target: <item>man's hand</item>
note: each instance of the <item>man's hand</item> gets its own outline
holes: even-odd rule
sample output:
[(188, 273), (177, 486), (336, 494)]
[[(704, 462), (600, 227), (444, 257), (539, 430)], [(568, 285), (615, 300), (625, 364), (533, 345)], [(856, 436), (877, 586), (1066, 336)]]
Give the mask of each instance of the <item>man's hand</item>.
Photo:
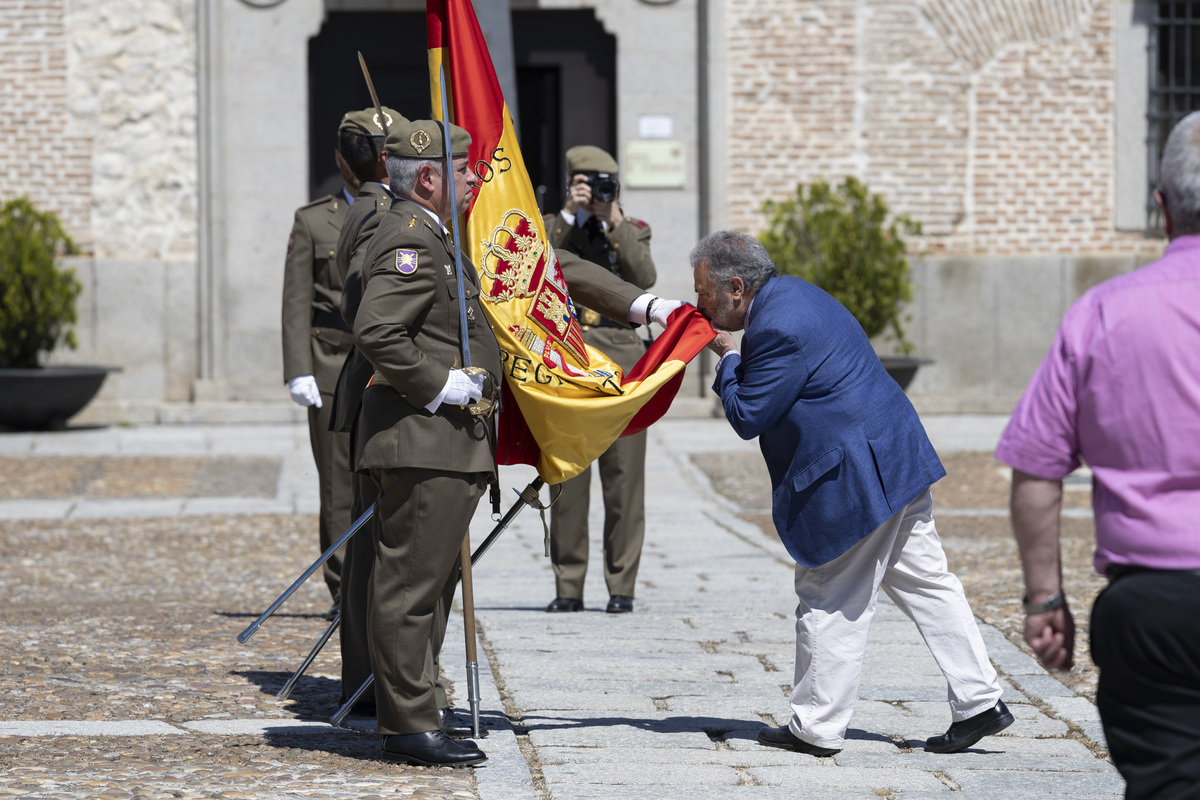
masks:
[(717, 336), (706, 346), (720, 357), (724, 356), (728, 352), (737, 350), (736, 344), (733, 335), (727, 331), (717, 329)]
[(564, 211), (571, 215), (576, 214), (580, 207), (588, 208), (592, 199), (592, 190), (587, 181), (587, 176), (583, 174), (577, 174), (572, 178), (564, 204)]
[(1047, 612), (1026, 617), (1024, 631), (1024, 639), (1034, 651), (1040, 663), (1048, 669), (1068, 671), (1073, 667), (1073, 653), (1075, 634), (1075, 625), (1069, 608), (1065, 606)]
[(482, 375), (469, 374), (457, 369), (451, 369), (449, 374), (446, 386), (446, 391), (442, 401), (445, 405), (465, 406), (482, 398), (483, 380)]
[(591, 213), (599, 220), (607, 225), (608, 231), (612, 231), (625, 219), (616, 198), (608, 203), (594, 203), (590, 209)]
[(292, 379), (288, 384), (288, 388), (293, 401), (304, 407), (313, 406), (321, 409), (322, 401), (319, 390), (313, 375), (303, 375)]
[(650, 311), (650, 321), (654, 322), (665, 328), (668, 326), (668, 319), (671, 313), (684, 305), (681, 301), (655, 297), (651, 304)]

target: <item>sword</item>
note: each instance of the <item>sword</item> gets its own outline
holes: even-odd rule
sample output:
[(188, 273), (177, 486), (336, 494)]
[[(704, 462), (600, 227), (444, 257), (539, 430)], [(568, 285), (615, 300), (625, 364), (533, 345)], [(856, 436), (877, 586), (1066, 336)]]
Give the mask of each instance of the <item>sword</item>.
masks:
[(467, 409), (474, 414), (488, 416), (494, 409), (498, 392), (493, 378), (486, 370), (472, 366), (470, 353), (460, 236), (449, 122), (449, 113), (444, 65), (440, 65), (439, 70), (445, 161), (445, 182), (448, 188), (452, 220), (452, 230), (460, 319), (460, 335), (464, 367), (463, 373), (482, 376), (484, 384), (483, 396), (480, 401), (467, 405)]
[(379, 123), (383, 131), (385, 142), (388, 135), (388, 128), (387, 121), (385, 117), (362, 53), (358, 50), (358, 58), (363, 75), (371, 98), (379, 118)]

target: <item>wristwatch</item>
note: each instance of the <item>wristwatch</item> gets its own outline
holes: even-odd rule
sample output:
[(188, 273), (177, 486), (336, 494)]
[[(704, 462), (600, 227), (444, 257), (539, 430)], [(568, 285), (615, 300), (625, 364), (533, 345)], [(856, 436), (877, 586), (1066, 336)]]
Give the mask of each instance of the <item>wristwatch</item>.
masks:
[(1027, 595), (1022, 597), (1022, 603), (1024, 612), (1026, 616), (1030, 616), (1049, 612), (1065, 606), (1066, 602), (1065, 594), (1060, 590), (1041, 601), (1034, 603), (1029, 602)]

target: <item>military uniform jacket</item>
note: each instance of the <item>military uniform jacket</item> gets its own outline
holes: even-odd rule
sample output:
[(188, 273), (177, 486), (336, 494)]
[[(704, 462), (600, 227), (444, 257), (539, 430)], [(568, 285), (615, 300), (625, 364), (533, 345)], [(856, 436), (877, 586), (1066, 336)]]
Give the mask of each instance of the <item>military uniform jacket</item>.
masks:
[(351, 333), (340, 319), (340, 302), (342, 281), (335, 268), (334, 259), (337, 240), (349, 207), (341, 194), (321, 198), (297, 210), (285, 262), (282, 308), (282, 343), (285, 383), (301, 375), (313, 375), (322, 393), (333, 393), (346, 354), (352, 343)]
[[(566, 221), (560, 214), (545, 217), (548, 237), (559, 252), (568, 251), (608, 270), (618, 277), (642, 289), (648, 289), (656, 282), (656, 269), (650, 254), (651, 227), (643, 221), (628, 216), (614, 229), (594, 233)], [(645, 346), (640, 336), (632, 331), (601, 325), (597, 310), (581, 299), (568, 275), (568, 284), (582, 327), (585, 342), (601, 351), (625, 371), (631, 369), (645, 352)]]
[[(424, 409), (444, 388), (450, 369), (463, 366), (460, 338), (460, 315), (454, 256), (451, 239), (423, 208), (410, 201), (397, 199), (382, 219), (367, 247), (364, 259), (365, 287), (354, 325), (354, 344), (375, 368), (375, 377), (363, 396), (361, 422), (365, 444), (355, 467), (361, 471), (384, 468), (423, 468), (466, 473), (494, 471), (494, 462), (485, 421), (459, 408), (442, 404), (432, 413)], [(473, 264), (463, 258), (464, 288), (472, 364), (488, 371), (500, 381), (500, 350), (480, 304), (478, 281)]]
[[(366, 246), (385, 214), (390, 208), (393, 196), (388, 189), (375, 182), (367, 182), (362, 185), (354, 203), (347, 214), (336, 246), (335, 261), (337, 273), (343, 285), (340, 312), (347, 326), (352, 328), (362, 296), (363, 280), (362, 266), (366, 253)], [(349, 431), (359, 407), (362, 395), (375, 368), (353, 347), (345, 360), (337, 382), (330, 422), (331, 431)]]

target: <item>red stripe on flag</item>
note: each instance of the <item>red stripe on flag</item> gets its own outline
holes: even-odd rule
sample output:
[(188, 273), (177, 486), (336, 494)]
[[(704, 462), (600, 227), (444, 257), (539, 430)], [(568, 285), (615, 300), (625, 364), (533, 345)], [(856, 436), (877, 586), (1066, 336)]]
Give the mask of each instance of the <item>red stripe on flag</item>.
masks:
[[(688, 363), (712, 341), (716, 333), (708, 319), (694, 306), (687, 303), (671, 313), (668, 319), (668, 327), (652, 344), (630, 372), (622, 379), (622, 384), (643, 380), (669, 361)], [(682, 370), (665, 383), (633, 417), (621, 435), (628, 436), (641, 432), (662, 417), (669, 408), (681, 385), (686, 370)]]

